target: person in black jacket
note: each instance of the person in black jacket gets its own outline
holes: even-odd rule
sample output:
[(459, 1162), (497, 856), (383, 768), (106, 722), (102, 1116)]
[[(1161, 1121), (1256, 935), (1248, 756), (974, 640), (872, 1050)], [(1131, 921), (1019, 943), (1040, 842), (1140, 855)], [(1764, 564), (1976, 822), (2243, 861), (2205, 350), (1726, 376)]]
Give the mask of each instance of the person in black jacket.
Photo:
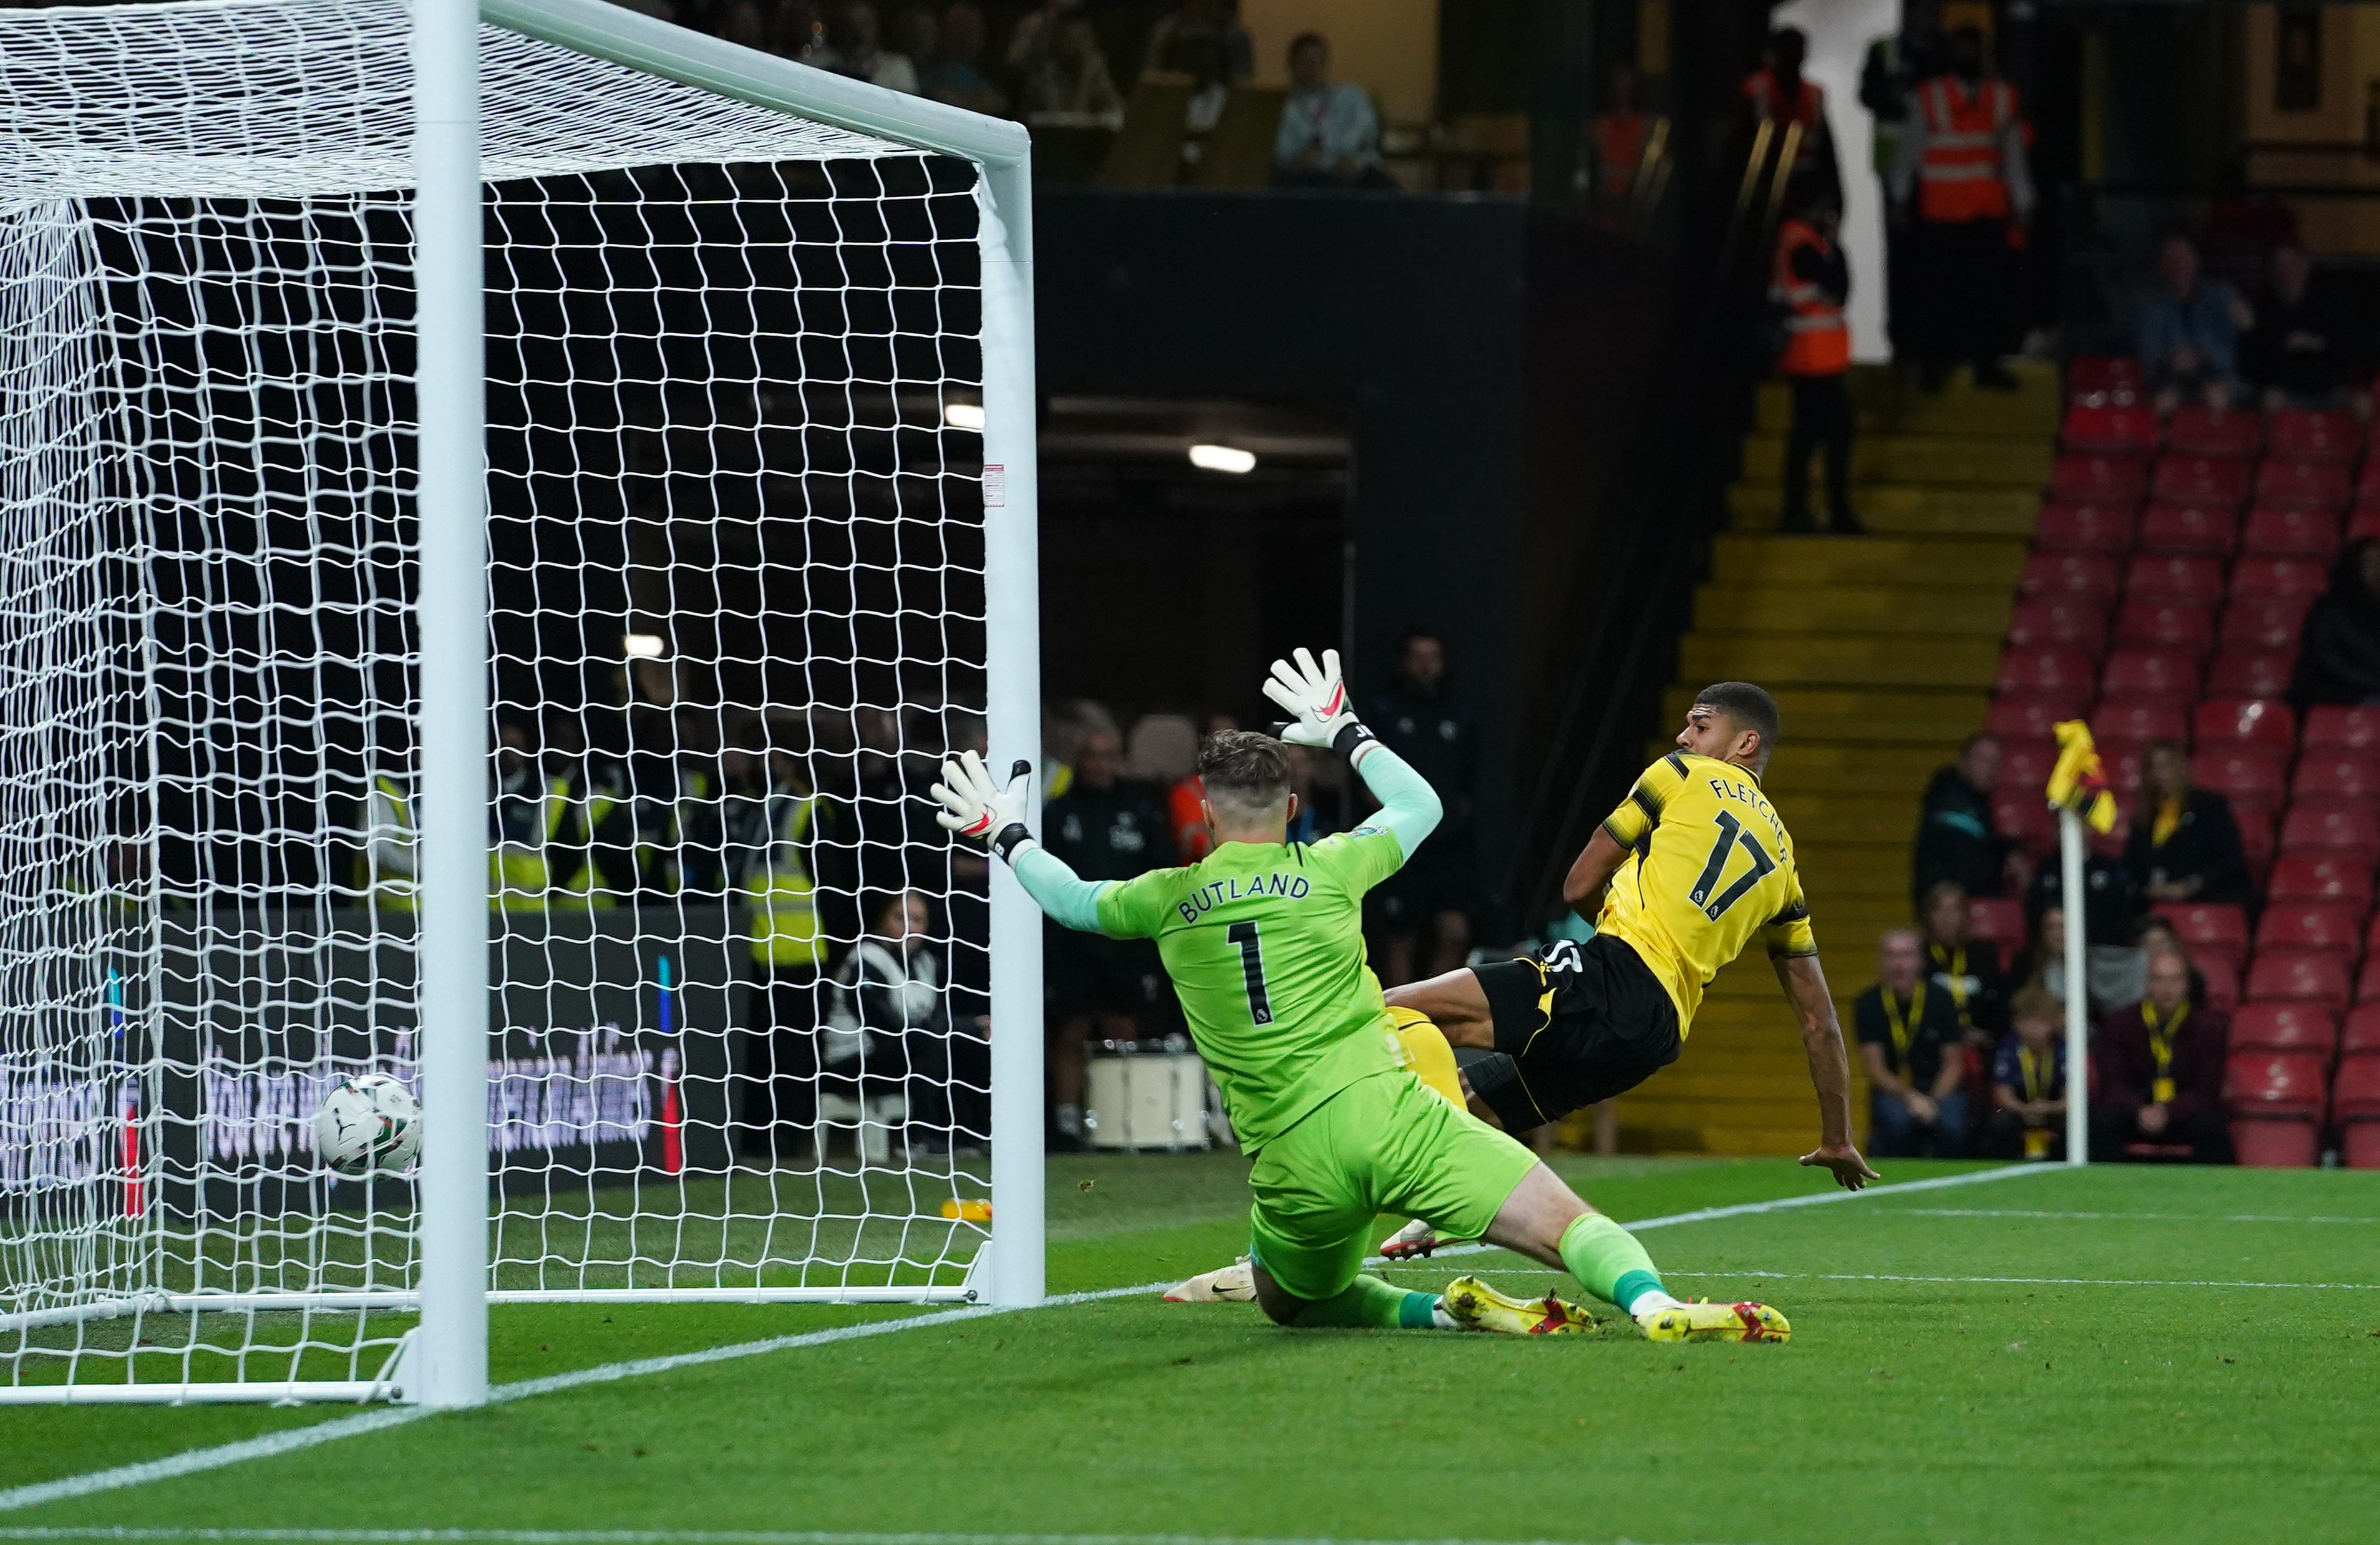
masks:
[(2380, 701), (2380, 541), (2363, 537), (2348, 544), (2334, 571), (2330, 587), (2313, 607), (2306, 623), (2291, 696), (2302, 705), (2327, 703), (2358, 705)]
[(1957, 1006), (1960, 1027), (1968, 1043), (1988, 1053), (2007, 1027), (2008, 979), (1996, 943), (1970, 939), (1969, 897), (1955, 882), (1942, 881), (1927, 890), (1919, 915), (1929, 982)]
[(1934, 885), (1946, 881), (1959, 884), (1969, 895), (1998, 896), (2009, 844), (1994, 831), (1990, 795), (2001, 765), (2002, 747), (1997, 736), (1979, 732), (1963, 741), (1958, 762), (1938, 770), (1925, 792), (1912, 858), (1912, 899), (1920, 906)]
[(2187, 755), (2172, 741), (2154, 741), (2144, 749), (2139, 804), (2126, 847), (2125, 864), (2148, 902), (2248, 903), (2250, 888), (2239, 829), (2228, 800), (2216, 792), (2193, 788)]
[(1414, 767), (1441, 797), (1446, 816), (1433, 838), (1367, 897), (1367, 926), (1376, 948), (1373, 963), (1384, 988), (1451, 972), (1463, 965), (1471, 946), (1477, 867), (1473, 828), (1477, 736), (1472, 718), (1456, 701), (1448, 686), (1446, 651), (1438, 635), (1418, 627), (1403, 638), (1391, 687), (1371, 704), (1367, 721), (1382, 742)]

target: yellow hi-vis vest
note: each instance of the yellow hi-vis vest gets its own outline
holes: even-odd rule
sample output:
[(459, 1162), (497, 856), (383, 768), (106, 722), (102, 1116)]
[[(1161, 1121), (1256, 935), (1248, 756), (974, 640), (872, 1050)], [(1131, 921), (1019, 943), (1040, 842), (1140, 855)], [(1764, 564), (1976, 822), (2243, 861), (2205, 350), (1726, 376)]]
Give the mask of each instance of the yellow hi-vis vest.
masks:
[[(366, 842), (357, 859), (357, 888), (367, 893), (370, 903), (390, 911), (416, 911), (419, 889), (417, 828), (408, 802), (395, 780), (383, 774), (374, 776), (367, 800)], [(382, 820), (382, 805), (385, 804), (387, 820)]]
[[(544, 791), (534, 844), (500, 839), (491, 856), (492, 906), (508, 911), (541, 911), (551, 906), (584, 908), (589, 904), (588, 894), (577, 890), (549, 896), (553, 882), (546, 850), (567, 817), (572, 797), (567, 778), (543, 779)], [(591, 875), (583, 869), (572, 884), (591, 887)]]
[(801, 847), (815, 820), (820, 799), (815, 794), (790, 800), (787, 811), (775, 819), (771, 844), (761, 866), (746, 880), (742, 888), (751, 909), (750, 936), (753, 960), (774, 967), (819, 966), (829, 953), (818, 918), (815, 883), (801, 858)]

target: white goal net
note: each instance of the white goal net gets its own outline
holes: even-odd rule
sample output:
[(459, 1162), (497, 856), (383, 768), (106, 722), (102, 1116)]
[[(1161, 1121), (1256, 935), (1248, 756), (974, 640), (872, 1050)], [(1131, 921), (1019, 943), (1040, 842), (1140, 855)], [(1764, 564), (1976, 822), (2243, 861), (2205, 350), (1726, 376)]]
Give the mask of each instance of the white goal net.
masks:
[[(425, 1109), (431, 1131), (485, 1125), (491, 1300), (958, 1296), (988, 1234), (990, 999), (987, 872), (953, 857), (918, 797), (940, 755), (987, 737), (987, 521), (1007, 506), (984, 466), (984, 268), (1001, 223), (976, 163), (481, 24), (487, 310), (489, 1072), (485, 1110)], [(340, 1077), (375, 1069), (419, 1088), (418, 853), (420, 724), (409, 19), (396, 0), (235, 0), (0, 12), (0, 1301), (1, 1399), (369, 1396), (419, 1308), (421, 1222), (409, 1174), (339, 1179), (314, 1152), (314, 1112)], [(554, 0), (585, 25), (668, 30), (587, 0)]]

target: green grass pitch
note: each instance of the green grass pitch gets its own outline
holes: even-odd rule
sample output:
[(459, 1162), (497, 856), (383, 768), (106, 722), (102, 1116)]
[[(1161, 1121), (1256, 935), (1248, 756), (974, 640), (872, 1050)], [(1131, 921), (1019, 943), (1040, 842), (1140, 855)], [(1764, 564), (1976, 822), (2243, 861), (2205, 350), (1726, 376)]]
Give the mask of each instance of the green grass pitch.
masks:
[[(1446, 1333), (1275, 1331), (1248, 1306), (1168, 1306), (1140, 1296), (983, 1316), (610, 1382), (418, 1421), (199, 1474), (0, 1512), (0, 1539), (89, 1528), (368, 1530), (710, 1531), (1411, 1540), (1614, 1540), (1731, 1545), (2285, 1540), (2296, 1545), (2380, 1539), (2380, 1174), (2106, 1169), (2035, 1171), (1990, 1182), (1664, 1226), (1644, 1236), (1677, 1292), (1768, 1298), (1793, 1318), (1791, 1345), (1657, 1347), (1629, 1334), (1548, 1343)], [(1243, 1166), (1223, 1156), (1055, 1161), (1050, 1196), (1053, 1293), (1172, 1279), (1229, 1259), (1244, 1244)], [(803, 1306), (500, 1308), (492, 1320), (496, 1381), (918, 1312)], [(0, 1490), (352, 1415), (334, 1408), (0, 1407)], [(1561, 1160), (1586, 1196), (1624, 1221), (1810, 1192), (1823, 1180), (1783, 1161)], [(1392, 1273), (1431, 1287), (1464, 1269), (1522, 1290), (1557, 1279), (1512, 1257), (1482, 1253)], [(1958, 1167), (1891, 1164), (1893, 1181)]]

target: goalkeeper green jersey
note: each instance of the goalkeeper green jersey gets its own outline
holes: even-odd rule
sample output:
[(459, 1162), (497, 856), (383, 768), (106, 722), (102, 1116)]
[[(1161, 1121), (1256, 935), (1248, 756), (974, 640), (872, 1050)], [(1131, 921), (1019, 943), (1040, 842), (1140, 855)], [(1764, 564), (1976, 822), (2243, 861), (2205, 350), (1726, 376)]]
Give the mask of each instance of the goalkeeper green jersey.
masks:
[(1365, 827), (1310, 845), (1225, 843), (1196, 865), (1151, 871), (1129, 881), (1093, 885), (1038, 846), (1019, 856), (1015, 873), (1044, 911), (1061, 922), (1116, 938), (1153, 938), (1178, 995), (1197, 1049), (1223, 1092), (1233, 1128), (1245, 1148), (1258, 1149), (1351, 1082), (1404, 1065), (1377, 979), (1366, 965), (1361, 915), (1364, 894), (1395, 871), (1439, 818), (1439, 801), (1420, 776), (1383, 746), (1365, 754), (1359, 770), (1384, 807)]

